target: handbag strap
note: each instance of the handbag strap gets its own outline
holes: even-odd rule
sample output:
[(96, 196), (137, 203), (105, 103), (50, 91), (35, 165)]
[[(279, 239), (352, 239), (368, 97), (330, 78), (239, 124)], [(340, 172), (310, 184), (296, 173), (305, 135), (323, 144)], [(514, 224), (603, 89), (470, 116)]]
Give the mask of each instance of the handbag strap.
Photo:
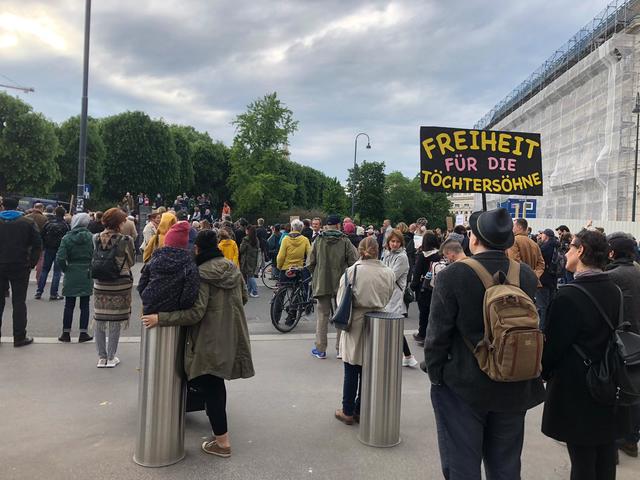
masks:
[[(574, 283), (570, 283), (565, 285), (566, 286), (562, 288), (568, 287), (572, 287), (577, 289), (581, 291), (586, 295), (596, 308), (607, 324), (611, 330), (616, 330), (616, 328), (611, 321), (610, 317), (606, 313), (599, 302), (596, 299), (586, 288), (581, 285)], [(616, 284), (616, 289), (618, 290), (620, 302), (618, 320), (618, 325), (622, 324), (624, 319), (623, 304), (623, 295), (621, 290)]]

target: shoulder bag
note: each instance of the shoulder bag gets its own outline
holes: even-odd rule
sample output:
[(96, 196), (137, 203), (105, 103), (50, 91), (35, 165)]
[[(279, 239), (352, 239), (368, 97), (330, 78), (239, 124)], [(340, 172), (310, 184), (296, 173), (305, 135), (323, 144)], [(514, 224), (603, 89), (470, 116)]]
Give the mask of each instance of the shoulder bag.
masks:
[(352, 289), (356, 279), (357, 265), (354, 268), (353, 280), (350, 284), (347, 271), (345, 271), (344, 278), (345, 287), (343, 293), (339, 306), (335, 313), (331, 319), (331, 323), (334, 324), (335, 328), (345, 331), (349, 331), (351, 324), (351, 320), (353, 304), (353, 293)]

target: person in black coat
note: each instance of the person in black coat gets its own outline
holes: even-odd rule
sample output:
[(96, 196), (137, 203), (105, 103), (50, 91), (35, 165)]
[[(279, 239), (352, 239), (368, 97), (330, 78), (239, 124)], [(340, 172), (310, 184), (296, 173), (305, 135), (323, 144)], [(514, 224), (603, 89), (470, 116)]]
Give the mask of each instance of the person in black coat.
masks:
[(540, 328), (544, 329), (547, 311), (552, 300), (557, 290), (557, 277), (556, 273), (552, 271), (554, 267), (552, 260), (553, 260), (554, 253), (559, 246), (559, 242), (555, 236), (555, 232), (551, 229), (546, 229), (540, 235), (542, 241), (540, 248), (545, 264), (545, 268), (540, 280), (541, 285), (536, 294), (536, 305), (538, 309), (538, 313), (540, 318)]
[[(474, 355), (464, 339), (476, 346), (485, 336), (483, 313), (485, 290), (483, 283), (469, 265), (459, 261), (451, 264), (438, 273), (431, 301), (431, 308), (425, 342), (425, 367), (431, 382), (431, 398), (437, 425), (438, 441), (444, 478), (461, 479), (480, 479), (482, 462), (488, 479), (520, 479), (520, 473), (526, 411), (544, 402), (544, 390), (541, 378), (514, 382), (499, 382), (491, 380), (480, 368)], [(469, 219), (472, 231), (470, 246), (474, 258), (492, 275), (502, 271), (506, 275), (510, 268), (518, 268), (518, 264), (508, 259), (504, 251), (513, 245), (512, 219), (506, 209), (496, 209), (485, 212), (475, 212)], [(520, 265), (519, 286), (533, 300), (537, 286), (537, 277), (527, 265)]]
[(424, 345), (424, 342), (429, 319), (432, 290), (430, 283), (431, 266), (442, 259), (439, 250), (441, 243), (438, 237), (433, 232), (428, 232), (423, 235), (422, 239), (421, 252), (417, 253), (410, 286), (415, 293), (419, 309), (419, 323), (418, 332), (414, 333), (413, 337), (418, 345)]
[[(587, 366), (573, 346), (578, 345), (593, 362), (598, 362), (602, 357), (612, 332), (593, 303), (583, 292), (569, 285), (561, 288), (549, 308), (545, 331), (546, 341), (543, 354), (543, 376), (547, 381), (547, 398), (543, 411), (542, 432), (547, 436), (566, 443), (571, 461), (571, 480), (604, 480), (615, 479), (616, 461), (616, 440), (627, 434), (630, 426), (629, 409), (598, 404), (590, 395), (586, 382)], [(614, 324), (616, 325), (620, 308), (619, 291), (611, 279), (603, 270), (607, 260), (607, 240), (600, 232), (583, 230), (575, 236), (566, 255), (567, 269), (575, 273), (574, 283), (585, 288), (598, 302)]]

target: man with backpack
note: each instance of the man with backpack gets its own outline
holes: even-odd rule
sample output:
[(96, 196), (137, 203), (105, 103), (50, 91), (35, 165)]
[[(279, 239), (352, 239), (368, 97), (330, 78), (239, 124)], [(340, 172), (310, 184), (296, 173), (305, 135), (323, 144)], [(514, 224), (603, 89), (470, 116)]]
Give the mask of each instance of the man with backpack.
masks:
[(540, 235), (541, 242), (540, 249), (545, 264), (544, 271), (540, 277), (541, 286), (536, 293), (536, 303), (540, 320), (540, 328), (544, 330), (546, 316), (548, 308), (557, 290), (557, 285), (558, 279), (564, 267), (564, 258), (559, 249), (560, 245), (552, 229), (545, 229)]
[[(485, 212), (476, 212), (468, 219), (471, 227), (470, 248), (474, 258), (455, 262), (440, 272), (433, 291), (430, 316), (425, 341), (425, 368), (431, 382), (431, 398), (436, 420), (442, 468), (445, 478), (480, 478), (483, 461), (488, 480), (520, 478), (525, 412), (544, 401), (544, 388), (540, 378), (542, 338), (533, 301), (538, 279), (528, 266), (509, 260), (504, 251), (514, 243), (511, 217), (506, 209), (496, 209)], [(509, 335), (505, 335), (505, 325), (511, 328)], [(505, 366), (505, 358), (513, 360)]]
[(43, 268), (39, 277), (35, 296), (36, 300), (41, 298), (44, 290), (49, 272), (53, 265), (53, 275), (50, 290), (50, 300), (63, 300), (63, 296), (58, 295), (58, 291), (61, 275), (61, 271), (55, 260), (62, 239), (70, 229), (64, 218), (66, 211), (63, 206), (57, 206), (54, 211), (55, 217), (47, 222), (42, 229), (41, 234), (44, 250)]
[[(621, 232), (614, 232), (607, 237), (610, 262), (605, 269), (609, 277), (623, 292), (624, 304), (624, 320), (630, 322), (630, 330), (636, 333), (640, 333), (640, 266), (634, 261), (637, 249), (637, 244), (631, 236)], [(632, 410), (632, 433), (618, 442), (618, 448), (631, 457), (638, 457), (638, 443), (640, 439), (640, 406), (634, 406)]]

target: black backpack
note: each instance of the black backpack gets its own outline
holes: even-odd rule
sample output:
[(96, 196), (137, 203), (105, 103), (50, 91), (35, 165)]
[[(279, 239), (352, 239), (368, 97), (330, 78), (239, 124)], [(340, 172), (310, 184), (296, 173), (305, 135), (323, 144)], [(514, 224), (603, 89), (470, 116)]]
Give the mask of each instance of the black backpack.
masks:
[(556, 246), (552, 255), (551, 263), (549, 271), (552, 275), (558, 277), (563, 275), (565, 271), (566, 267), (566, 256), (559, 246)]
[(43, 240), (43, 244), (46, 249), (58, 250), (63, 237), (69, 232), (70, 228), (64, 220), (57, 220), (57, 219), (48, 222), (43, 228), (42, 236)]
[(600, 404), (611, 406), (627, 406), (640, 405), (640, 335), (629, 331), (630, 323), (624, 321), (624, 311), (623, 294), (618, 286), (620, 301), (618, 325), (615, 327), (598, 302), (583, 286), (571, 282), (562, 288), (571, 287), (576, 288), (583, 292), (592, 302), (611, 330), (611, 334), (603, 356), (600, 362), (594, 363), (579, 346), (574, 344), (573, 347), (587, 367), (587, 387), (593, 399)]
[(103, 249), (100, 241), (99, 240), (99, 233), (94, 236), (94, 249), (91, 264), (91, 277), (97, 280), (106, 281), (111, 281), (120, 278), (120, 274), (124, 265), (126, 258), (123, 260), (122, 265), (118, 265), (116, 259), (119, 243), (117, 243), (109, 248)]

